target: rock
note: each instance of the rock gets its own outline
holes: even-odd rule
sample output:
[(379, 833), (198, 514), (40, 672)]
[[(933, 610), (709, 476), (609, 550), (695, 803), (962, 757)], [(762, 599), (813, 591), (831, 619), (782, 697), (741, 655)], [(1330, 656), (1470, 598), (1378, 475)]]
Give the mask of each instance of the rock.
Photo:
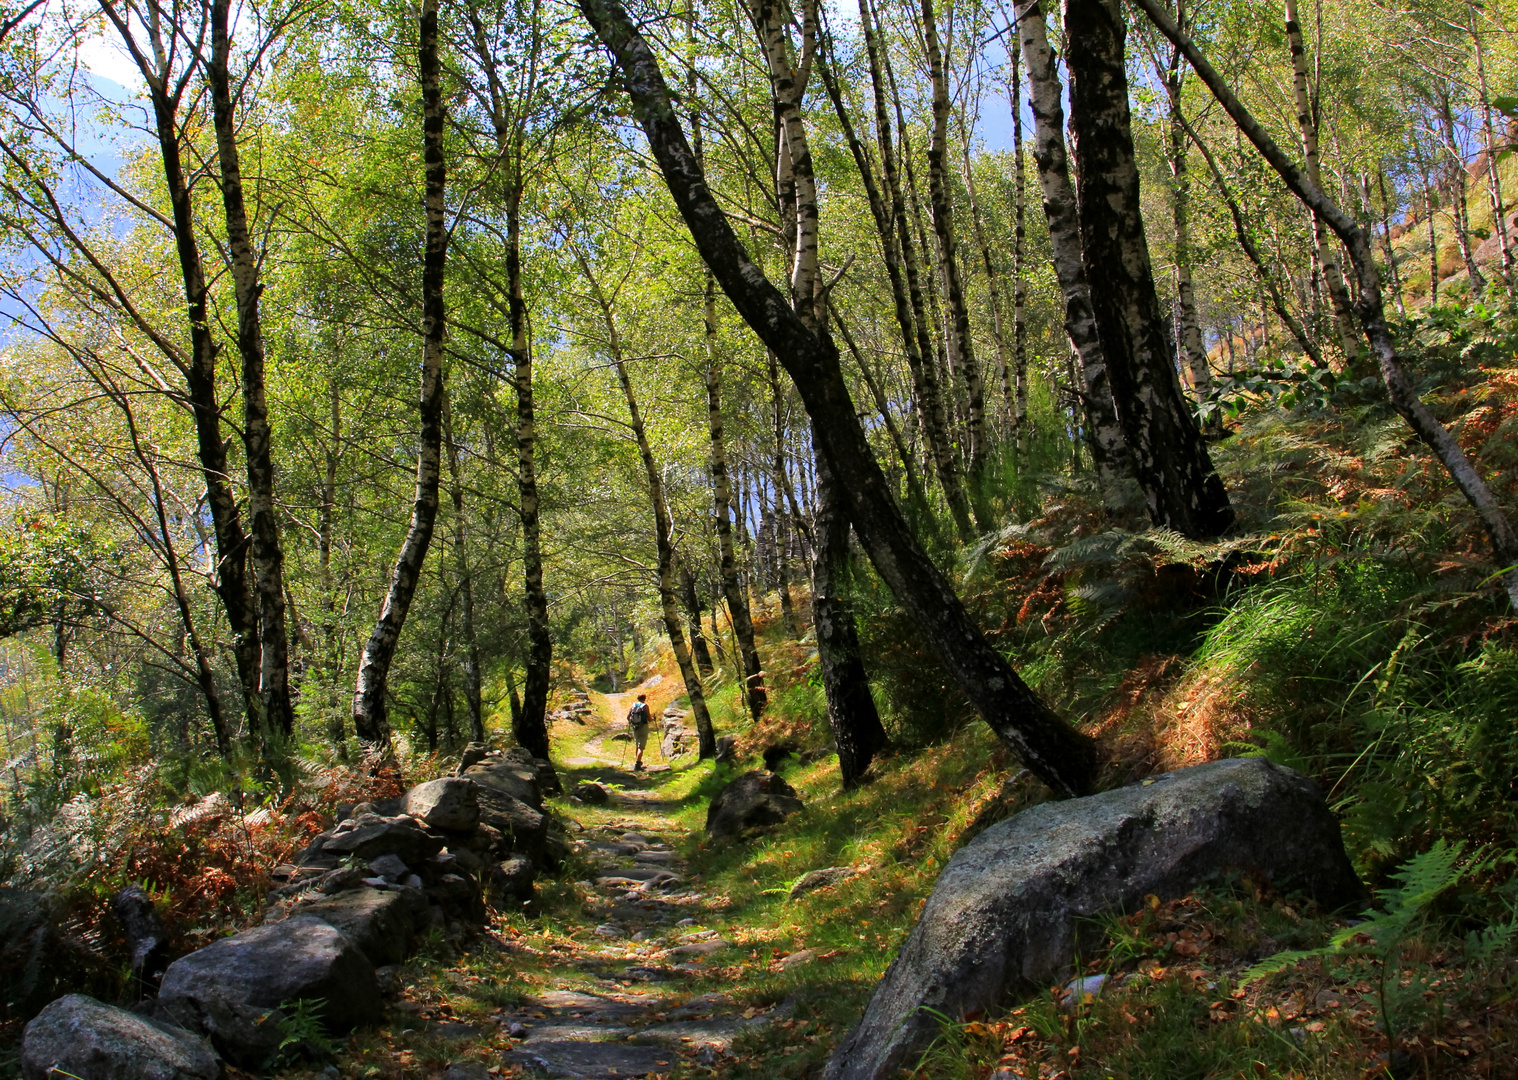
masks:
[(678, 946), (667, 951), (666, 955), (671, 958), (685, 958), (709, 955), (733, 947), (733, 943), (720, 937)]
[(513, 760), (503, 760), (498, 762), (488, 762), (473, 766), (465, 772), (465, 776), (480, 788), (480, 802), (483, 810), (486, 800), (484, 796), (491, 793), (503, 795), (517, 800), (540, 812), (543, 804), (542, 790), (536, 772), (530, 763), (524, 766)]
[[(363, 887), (363, 872), (354, 867), (344, 867), (325, 874), (315, 881), (314, 891), (328, 895), (332, 895), (352, 889)], [(394, 856), (384, 856), (380, 858), (394, 858)]]
[(379, 876), (391, 882), (397, 882), (409, 874), (410, 870), (409, 866), (395, 855), (384, 855), (377, 858), (370, 860), (368, 864), (370, 872)]
[[(173, 962), (168, 968), (160, 988), (159, 1002), (182, 1000), (212, 1009), (220, 1003), (269, 1011), (301, 999), (313, 1002), (321, 999), (320, 1018), (330, 1033), (381, 1020), (382, 1008), (373, 966), (352, 940), (328, 923), (312, 916), (298, 915), (284, 921), (252, 929), (220, 940)], [(212, 1030), (212, 1039), (222, 1053), (235, 1060), (247, 1060), (247, 1055)]]
[(110, 908), (121, 927), (132, 950), (131, 973), (140, 980), (150, 981), (160, 974), (167, 961), (167, 932), (151, 898), (140, 886), (134, 882), (111, 897)]
[(425, 910), (425, 901), (417, 889), (382, 890), (365, 888), (345, 892), (335, 897), (299, 904), (289, 912), (290, 916), (309, 916), (319, 919), (340, 931), (357, 946), (371, 964), (377, 967), (405, 961), (417, 924)]
[(572, 796), (579, 799), (582, 803), (599, 806), (606, 805), (610, 802), (610, 791), (600, 783), (587, 781), (579, 783), (571, 792)]
[(443, 1075), (443, 1080), (490, 1080), (490, 1075), (485, 1064), (478, 1062), (457, 1062), (449, 1065)]
[(71, 994), (55, 1000), (25, 1026), (21, 1051), (22, 1076), (27, 1080), (51, 1080), (62, 1075), (92, 1080), (218, 1080), (225, 1071), (207, 1043), (185, 1030), (128, 1012), (80, 994)]
[(538, 758), (533, 758), (533, 767), (536, 773), (541, 790), (547, 795), (563, 795), (563, 790), (562, 784), (555, 768), (550, 761)]
[(488, 881), (492, 903), (498, 908), (518, 906), (532, 899), (535, 873), (531, 862), (522, 856), (515, 856), (496, 864), (490, 871)]
[(805, 874), (794, 883), (789, 892), (789, 898), (795, 900), (811, 891), (833, 885), (856, 876), (861, 872), (851, 867), (831, 867), (811, 871)]
[(717, 737), (714, 760), (715, 764), (733, 763), (737, 760), (736, 753), (736, 737), (731, 735)]
[(481, 821), (510, 838), (510, 851), (524, 855), (540, 864), (545, 861), (545, 846), (548, 834), (548, 819), (544, 814), (518, 799), (496, 788), (482, 786), (477, 794), (481, 810)]
[(708, 811), (706, 831), (713, 839), (733, 839), (780, 824), (785, 817), (803, 809), (795, 791), (781, 778), (771, 772), (756, 770), (741, 775), (728, 784), (713, 798)]
[(457, 771), (457, 775), (462, 776), (472, 766), (484, 760), (488, 752), (487, 748), (481, 743), (471, 743), (465, 747), (461, 757), (460, 764)]
[(1261, 875), (1283, 890), (1299, 890), (1333, 908), (1359, 900), (1365, 894), (1344, 852), (1338, 826), (1314, 784), (1304, 776), (1258, 757), (1202, 764), (1088, 798), (1039, 805), (993, 826), (955, 854), (942, 872), (914, 931), (880, 982), (861, 1022), (836, 1049), (824, 1074), (825, 1080), (880, 1080), (897, 1075), (938, 1031), (935, 1014), (955, 1018), (1001, 1005), (1018, 994), (1046, 987), (1066, 973), (1077, 947), (1076, 926), (1106, 911), (1134, 909), (1148, 893), (1168, 898), (1186, 894), (1216, 874), (1240, 870)]
[(543, 1070), (549, 1077), (570, 1078), (574, 1080), (608, 1080), (670, 1073), (672, 1064), (679, 1059), (672, 1051), (663, 1047), (634, 1045), (626, 1043), (590, 1042), (579, 1038), (526, 1043), (521, 1049), (507, 1053), (503, 1060), (507, 1063)]
[(786, 759), (796, 757), (801, 749), (793, 742), (781, 742), (767, 746), (762, 752), (761, 756), (768, 771), (776, 771), (777, 766)]
[(443, 840), (426, 832), (416, 820), (408, 816), (383, 817), (367, 814), (343, 823), (336, 829), (319, 835), (297, 860), (300, 865), (322, 865), (329, 860), (334, 867), (345, 857), (351, 855), (367, 861), (383, 855), (394, 854), (409, 866), (424, 862), (444, 846)]
[(781, 958), (778, 963), (782, 969), (788, 969), (812, 962), (817, 959), (818, 953), (811, 949), (802, 949)]
[(444, 777), (416, 785), (405, 794), (403, 805), (403, 812), (420, 820), (430, 827), (449, 831), (466, 832), (474, 828), (481, 818), (475, 783), (460, 777)]

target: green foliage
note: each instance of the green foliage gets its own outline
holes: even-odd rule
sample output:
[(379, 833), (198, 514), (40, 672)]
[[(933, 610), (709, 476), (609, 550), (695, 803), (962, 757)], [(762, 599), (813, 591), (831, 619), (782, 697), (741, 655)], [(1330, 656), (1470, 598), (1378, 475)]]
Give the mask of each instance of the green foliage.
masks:
[(28, 520), (9, 531), (0, 532), (0, 638), (44, 626), (68, 626), (91, 615), (98, 607), (95, 582), (112, 555), (110, 544), (101, 544), (83, 526), (39, 518)]
[(326, 1060), (335, 1055), (337, 1047), (328, 1034), (321, 1017), (326, 1005), (325, 999), (301, 999), (281, 1005), (276, 1023), (280, 1039), (274, 1060), (270, 1062), (269, 1067), (289, 1064), (304, 1057)]

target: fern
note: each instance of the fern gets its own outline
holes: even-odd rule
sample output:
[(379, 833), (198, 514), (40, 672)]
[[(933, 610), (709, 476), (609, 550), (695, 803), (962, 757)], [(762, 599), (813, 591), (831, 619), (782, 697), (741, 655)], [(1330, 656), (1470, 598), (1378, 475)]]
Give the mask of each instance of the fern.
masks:
[[(1441, 839), (1425, 852), (1411, 859), (1390, 875), (1397, 885), (1381, 891), (1382, 911), (1368, 910), (1363, 921), (1340, 928), (1322, 948), (1281, 952), (1243, 971), (1239, 984), (1243, 986), (1279, 972), (1305, 959), (1356, 955), (1375, 960), (1378, 971), (1377, 998), (1389, 1046), (1395, 1046), (1394, 1004), (1395, 978), (1388, 983), (1389, 970), (1395, 968), (1404, 942), (1423, 921), (1433, 901), (1468, 875), (1471, 868), (1461, 864), (1464, 842), (1448, 843)], [(1504, 938), (1500, 929), (1496, 938), (1509, 941), (1517, 926)], [(1482, 944), (1497, 948), (1496, 940)]]

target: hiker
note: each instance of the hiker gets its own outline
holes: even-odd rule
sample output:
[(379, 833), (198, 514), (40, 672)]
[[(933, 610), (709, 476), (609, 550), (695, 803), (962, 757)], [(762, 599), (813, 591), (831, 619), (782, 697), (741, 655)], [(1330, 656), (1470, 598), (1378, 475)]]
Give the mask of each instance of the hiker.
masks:
[(648, 735), (650, 716), (645, 694), (639, 694), (637, 700), (630, 709), (627, 719), (633, 735), (636, 754), (633, 771), (643, 771), (643, 757)]

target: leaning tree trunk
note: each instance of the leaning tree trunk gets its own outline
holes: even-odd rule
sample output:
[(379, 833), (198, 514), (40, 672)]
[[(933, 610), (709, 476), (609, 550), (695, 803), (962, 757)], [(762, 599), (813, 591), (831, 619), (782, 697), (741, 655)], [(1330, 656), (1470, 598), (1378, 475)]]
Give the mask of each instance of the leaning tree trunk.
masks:
[(849, 524), (840, 494), (825, 457), (817, 455), (818, 511), (815, 523), (816, 544), (813, 562), (813, 622), (828, 707), (829, 721), (838, 753), (842, 786), (845, 790), (855, 786), (868, 768), (875, 754), (889, 744), (877, 710), (860, 654), (857, 630), (849, 598)]
[(1211, 462), (1194, 412), (1182, 393), (1167, 339), (1165, 317), (1156, 292), (1141, 213), (1138, 173), (1131, 134), (1122, 15), (1116, 0), (1065, 0), (1065, 24), (1084, 28), (1071, 37), (1067, 60), (1071, 74), (1071, 120), (1079, 178), (1078, 201), (1083, 252), (1092, 305), (1123, 432), (1151, 520), (1193, 538), (1216, 537), (1234, 521), (1227, 493)]
[(721, 399), (721, 366), (716, 340), (715, 283), (708, 274), (705, 292), (705, 336), (707, 356), (705, 379), (707, 393), (710, 448), (710, 469), (712, 480), (716, 531), (719, 548), (719, 568), (731, 626), (737, 642), (738, 661), (743, 669), (744, 697), (752, 718), (759, 719), (768, 700), (763, 681), (763, 670), (755, 643), (748, 601), (739, 574), (732, 529), (732, 488), (728, 470)]
[(552, 646), (541, 546), (540, 499), (536, 477), (536, 432), (532, 346), (528, 336), (525, 294), (522, 283), (520, 245), (520, 202), (523, 184), (518, 170), (507, 198), (507, 251), (508, 301), (517, 409), (516, 438), (519, 492), (519, 510), (523, 539), (524, 597), (527, 619), (528, 645), (521, 710), (513, 715), (513, 733), (517, 743), (538, 758), (548, 759), (550, 749), (546, 717), (551, 678)]
[(1072, 347), (1080, 362), (1081, 386), (1076, 388), (1085, 414), (1084, 430), (1094, 464), (1105, 487), (1132, 475), (1133, 468), (1120, 423), (1095, 318), (1083, 259), (1077, 198), (1069, 175), (1061, 85), (1053, 52), (1048, 43), (1045, 17), (1039, 0), (1023, 0), (1015, 6), (1020, 49), (1027, 61), (1030, 105), (1035, 122), (1034, 156), (1053, 253), (1053, 264), (1065, 302), (1064, 325)]
[(448, 236), (444, 204), (446, 169), (442, 146), (445, 114), (438, 49), (438, 0), (422, 0), (418, 55), (423, 108), (424, 205), (426, 222), (422, 277), (422, 351), (419, 448), (412, 516), (379, 617), (361, 656), (354, 696), (354, 723), (356, 734), (364, 743), (389, 745), (386, 695), (389, 671), (433, 533), (439, 499), (444, 389), (442, 361), (445, 331), (444, 282)]
[(212, 55), (207, 71), (211, 92), (220, 177), (237, 319), (237, 342), (242, 363), (243, 433), (248, 483), (248, 500), (260, 633), (260, 681), (266, 732), (288, 739), (293, 727), (285, 601), (284, 560), (274, 499), (274, 474), (265, 380), (265, 354), (259, 303), (262, 286), (259, 280), (258, 260), (250, 239), (236, 131), (236, 121), (229, 69), (230, 42), (228, 0), (211, 0)]
[(1311, 178), (1284, 154), (1265, 129), (1252, 116), (1187, 35), (1183, 34), (1156, 0), (1132, 0), (1182, 53), (1227, 113), (1296, 196), (1333, 229), (1348, 250), (1360, 284), (1359, 316), (1377, 357), (1379, 368), (1391, 402), (1421, 441), (1428, 445), (1479, 517), (1488, 535), (1511, 605), (1518, 610), (1518, 536), (1490, 489), (1455, 439), (1422, 402), (1401, 365), (1385, 317), (1378, 270), (1371, 241), (1363, 228), (1331, 200)]
[(615, 57), (637, 118), (700, 254), (745, 321), (776, 354), (792, 376), (815, 425), (819, 453), (827, 457), (852, 522), (877, 571), (936, 648), (947, 669), (1005, 745), (1058, 793), (1069, 795), (1094, 790), (1098, 760), (1094, 742), (1067, 725), (1027, 687), (1003, 657), (980, 632), (949, 583), (917, 541), (892, 498), (888, 481), (875, 459), (843, 379), (838, 355), (828, 340), (805, 328), (789, 303), (747, 255), (708, 186), (682, 130), (653, 52), (617, 0), (581, 0), (580, 10)]

